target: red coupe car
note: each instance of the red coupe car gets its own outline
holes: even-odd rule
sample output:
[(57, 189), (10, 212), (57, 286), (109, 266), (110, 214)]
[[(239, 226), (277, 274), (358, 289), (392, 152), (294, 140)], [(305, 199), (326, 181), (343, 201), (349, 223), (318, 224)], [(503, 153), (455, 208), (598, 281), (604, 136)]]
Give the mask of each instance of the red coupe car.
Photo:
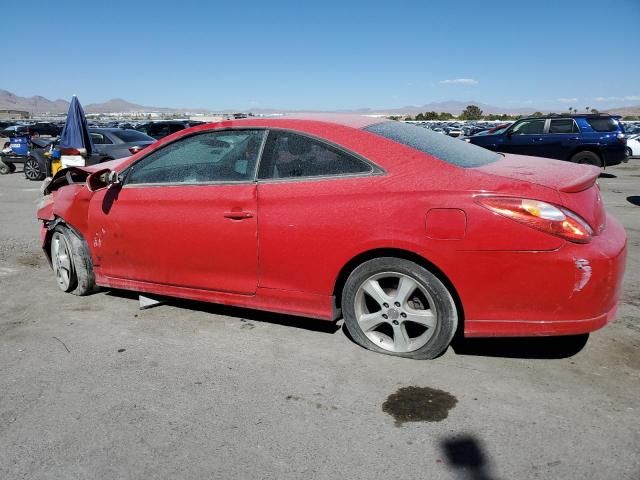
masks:
[(615, 318), (626, 257), (626, 235), (620, 223), (605, 213), (598, 185), (599, 168), (545, 159), (495, 153), (409, 124), (370, 117), (325, 117), (250, 119), (214, 123), (183, 130), (128, 158), (85, 168), (73, 167), (59, 172), (49, 183), (37, 214), (42, 223), (42, 242), (61, 290), (83, 296), (99, 287), (117, 288), (332, 320), (343, 317), (354, 340), (372, 351), (413, 358), (433, 358), (445, 350), (458, 329), (466, 336), (530, 336), (577, 334), (596, 330)]

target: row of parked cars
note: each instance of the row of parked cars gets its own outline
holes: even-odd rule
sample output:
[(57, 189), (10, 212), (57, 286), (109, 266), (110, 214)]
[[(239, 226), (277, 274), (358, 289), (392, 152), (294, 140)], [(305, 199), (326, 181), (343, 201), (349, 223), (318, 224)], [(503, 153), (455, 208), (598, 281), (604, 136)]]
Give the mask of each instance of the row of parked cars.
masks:
[[(0, 174), (6, 174), (14, 172), (16, 163), (23, 163), (25, 177), (30, 180), (39, 181), (51, 175), (49, 153), (57, 146), (63, 126), (52, 123), (37, 122), (35, 123), (24, 123), (13, 125), (0, 123), (0, 136), (8, 139), (3, 146), (0, 161)], [(168, 120), (147, 122), (136, 124), (121, 122), (111, 122), (102, 126), (89, 123), (89, 130), (95, 149), (88, 163), (92, 164), (127, 157), (136, 153), (159, 139), (183, 129), (204, 123), (199, 121), (183, 120)], [(16, 147), (22, 144), (14, 143), (19, 137), (28, 139), (28, 150), (24, 153), (18, 153)]]
[(556, 159), (605, 167), (625, 162), (631, 156), (640, 155), (638, 139), (640, 124), (634, 122), (625, 124), (616, 116), (605, 114), (575, 114), (571, 115), (553, 115), (520, 119), (512, 123), (480, 122), (413, 122), (424, 128), (458, 138), (493, 151)]

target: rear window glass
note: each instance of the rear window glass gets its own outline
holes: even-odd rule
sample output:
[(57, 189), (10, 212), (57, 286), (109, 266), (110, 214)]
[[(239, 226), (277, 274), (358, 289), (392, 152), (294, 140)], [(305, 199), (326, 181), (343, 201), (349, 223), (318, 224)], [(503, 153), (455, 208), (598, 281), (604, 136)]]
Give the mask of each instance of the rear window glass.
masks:
[(451, 164), (465, 168), (482, 166), (499, 160), (501, 156), (494, 152), (452, 137), (426, 129), (397, 121), (388, 121), (368, 126), (365, 130), (415, 149)]
[(618, 130), (618, 123), (615, 119), (608, 117), (603, 117), (599, 118), (586, 118), (587, 123), (596, 131), (601, 132), (612, 132)]
[(154, 141), (156, 140), (141, 132), (133, 130), (121, 130), (112, 132), (114, 136), (115, 136), (121, 140), (126, 143), (135, 142), (150, 141)]

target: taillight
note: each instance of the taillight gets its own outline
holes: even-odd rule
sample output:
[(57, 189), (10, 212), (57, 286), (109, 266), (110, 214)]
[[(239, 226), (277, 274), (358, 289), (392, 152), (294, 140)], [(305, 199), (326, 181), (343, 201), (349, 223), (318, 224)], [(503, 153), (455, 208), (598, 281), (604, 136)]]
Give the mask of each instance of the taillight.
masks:
[(566, 240), (577, 243), (589, 243), (593, 234), (593, 230), (583, 219), (573, 212), (561, 207), (537, 200), (510, 197), (490, 196), (479, 196), (475, 198), (479, 204), (500, 215), (541, 231), (558, 236)]
[(137, 153), (145, 148), (144, 146), (132, 146), (134, 147), (129, 147), (128, 149), (132, 155)]
[(625, 134), (621, 133), (618, 133), (616, 136), (617, 140), (621, 142), (622, 143), (626, 143), (626, 139)]

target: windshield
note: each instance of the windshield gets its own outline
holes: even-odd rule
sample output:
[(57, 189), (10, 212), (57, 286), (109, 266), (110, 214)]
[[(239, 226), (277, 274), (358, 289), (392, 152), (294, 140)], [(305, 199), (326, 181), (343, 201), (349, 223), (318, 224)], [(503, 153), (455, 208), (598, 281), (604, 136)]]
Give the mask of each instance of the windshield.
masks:
[(451, 164), (465, 168), (482, 166), (499, 160), (501, 156), (494, 152), (463, 141), (422, 128), (396, 121), (388, 121), (368, 126), (365, 130), (415, 149)]

